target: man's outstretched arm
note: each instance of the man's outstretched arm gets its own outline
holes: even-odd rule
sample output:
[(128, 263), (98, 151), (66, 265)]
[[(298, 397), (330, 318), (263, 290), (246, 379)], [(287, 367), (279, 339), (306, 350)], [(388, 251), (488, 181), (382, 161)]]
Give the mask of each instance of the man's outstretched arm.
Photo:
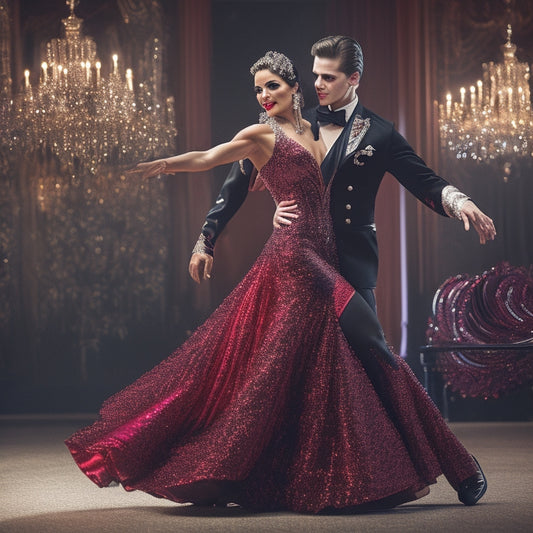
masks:
[(255, 170), (249, 159), (234, 163), (223, 184), (213, 207), (208, 212), (199, 237), (193, 249), (189, 267), (189, 272), (194, 281), (198, 283), (205, 279), (210, 278), (213, 265), (214, 246), (218, 237), (228, 222), (235, 214), (243, 203), (247, 195), (251, 177)]
[(492, 219), (482, 212), (471, 199), (429, 168), (422, 159), (396, 130), (393, 130), (391, 140), (391, 155), (387, 170), (410, 192), (426, 205), (439, 214), (458, 219), (462, 221), (467, 232), (471, 225), (478, 233), (481, 245), (494, 239), (496, 235), (496, 230)]

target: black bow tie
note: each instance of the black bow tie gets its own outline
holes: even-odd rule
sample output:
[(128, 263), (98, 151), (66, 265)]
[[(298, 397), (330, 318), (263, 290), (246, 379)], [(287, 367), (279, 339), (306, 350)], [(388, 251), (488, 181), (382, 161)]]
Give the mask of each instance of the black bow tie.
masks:
[(322, 106), (317, 109), (317, 119), (322, 125), (330, 123), (340, 126), (345, 126), (346, 122), (345, 115), (345, 110), (331, 111), (328, 107)]

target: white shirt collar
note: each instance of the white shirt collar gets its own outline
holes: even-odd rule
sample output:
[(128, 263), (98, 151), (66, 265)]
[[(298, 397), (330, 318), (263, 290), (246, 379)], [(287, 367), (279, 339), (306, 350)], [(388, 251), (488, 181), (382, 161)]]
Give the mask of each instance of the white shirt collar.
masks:
[[(345, 119), (347, 122), (353, 113), (358, 103), (358, 95), (356, 94), (354, 99), (350, 102), (344, 106), (340, 108), (335, 110), (336, 111), (344, 110), (345, 112)], [(331, 110), (331, 105), (327, 107)]]

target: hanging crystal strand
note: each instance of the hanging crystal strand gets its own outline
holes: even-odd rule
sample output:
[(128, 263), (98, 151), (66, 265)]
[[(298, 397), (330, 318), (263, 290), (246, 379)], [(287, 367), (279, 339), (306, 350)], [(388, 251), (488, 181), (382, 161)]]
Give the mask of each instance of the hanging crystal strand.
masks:
[(295, 130), (297, 134), (302, 134), (304, 131), (303, 126), (301, 109), (302, 105), (302, 101), (300, 93), (294, 93), (293, 96), (293, 110), (295, 121)]

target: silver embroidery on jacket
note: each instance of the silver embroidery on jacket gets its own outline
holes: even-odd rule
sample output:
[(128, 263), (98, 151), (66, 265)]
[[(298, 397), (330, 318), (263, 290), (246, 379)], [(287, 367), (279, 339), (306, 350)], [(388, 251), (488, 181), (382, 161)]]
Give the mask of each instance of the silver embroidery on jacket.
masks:
[(363, 119), (360, 115), (356, 115), (353, 122), (348, 143), (345, 154), (346, 156), (355, 151), (361, 141), (368, 130), (370, 126), (370, 118)]
[(367, 145), (366, 148), (357, 151), (354, 155), (354, 164), (358, 166), (362, 166), (366, 163), (363, 161), (359, 161), (359, 157), (361, 156), (365, 156), (372, 157), (375, 151), (375, 148), (371, 145)]

